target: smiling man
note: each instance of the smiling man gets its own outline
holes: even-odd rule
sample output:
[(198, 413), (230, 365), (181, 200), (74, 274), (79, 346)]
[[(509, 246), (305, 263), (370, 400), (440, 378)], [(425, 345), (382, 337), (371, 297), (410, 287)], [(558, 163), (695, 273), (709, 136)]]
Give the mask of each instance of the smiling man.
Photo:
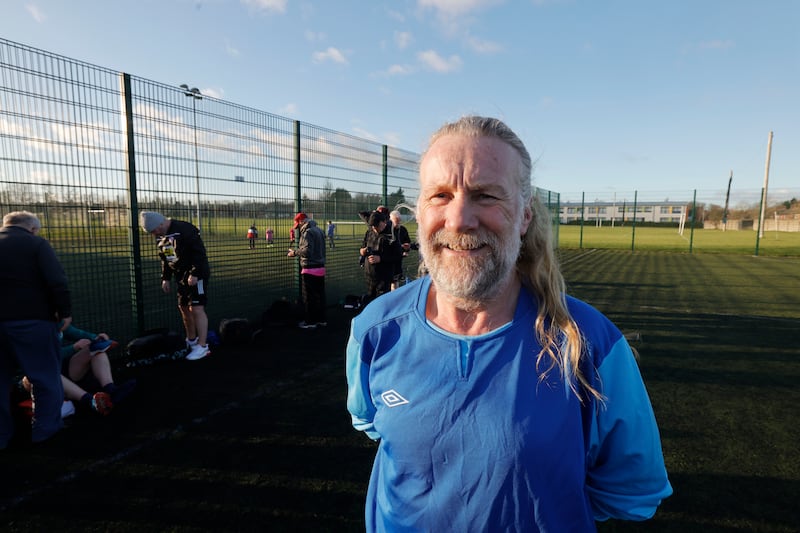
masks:
[(371, 302), (353, 322), (347, 349), (348, 409), (355, 427), (379, 442), (367, 496), (366, 531), (594, 531), (596, 519), (644, 520), (652, 516), (663, 498), (671, 494), (653, 411), (632, 352), (619, 330), (594, 308), (565, 294), (565, 285), (553, 251), (549, 212), (532, 196), (530, 155), (516, 134), (498, 119), (470, 116), (444, 126), (434, 134), (420, 164), (420, 193), (417, 205), (419, 247), (429, 275)]

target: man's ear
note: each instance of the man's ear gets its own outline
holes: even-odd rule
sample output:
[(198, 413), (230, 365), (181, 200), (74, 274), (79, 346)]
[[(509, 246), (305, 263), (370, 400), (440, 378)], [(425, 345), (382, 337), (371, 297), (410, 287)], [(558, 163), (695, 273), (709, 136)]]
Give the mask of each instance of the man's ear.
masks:
[(533, 210), (531, 206), (527, 204), (523, 211), (523, 218), (522, 223), (520, 227), (520, 235), (524, 236), (528, 229), (533, 219)]

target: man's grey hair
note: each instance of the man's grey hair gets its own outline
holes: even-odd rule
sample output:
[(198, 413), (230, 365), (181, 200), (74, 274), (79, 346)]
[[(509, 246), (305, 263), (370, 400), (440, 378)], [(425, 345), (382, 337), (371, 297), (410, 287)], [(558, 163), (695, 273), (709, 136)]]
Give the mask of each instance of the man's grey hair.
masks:
[(30, 231), (41, 228), (41, 224), (38, 217), (33, 213), (24, 210), (22, 211), (16, 211), (6, 214), (3, 218), (3, 227), (14, 226), (22, 227)]
[[(557, 369), (580, 399), (584, 399), (584, 392), (601, 400), (602, 396), (580, 369), (585, 349), (582, 335), (569, 311), (566, 300), (566, 285), (558, 264), (553, 241), (552, 221), (549, 211), (542, 201), (533, 195), (533, 188), (531, 183), (532, 161), (529, 153), (520, 139), (503, 121), (495, 118), (470, 115), (442, 126), (429, 139), (428, 150), (441, 137), (455, 135), (477, 138), (494, 138), (504, 142), (516, 151), (520, 159), (516, 180), (519, 188), (521, 207), (531, 209), (532, 219), (520, 241), (520, 251), (515, 268), (522, 284), (532, 292), (539, 303), (534, 328), (536, 337), (543, 349), (538, 355), (537, 365), (544, 364), (543, 380), (550, 370)], [(427, 149), (420, 159), (422, 162), (427, 154)]]
[[(533, 163), (530, 155), (524, 144), (514, 131), (509, 128), (505, 123), (497, 118), (470, 115), (465, 116), (454, 122), (445, 124), (429, 138), (428, 149), (441, 137), (449, 135), (461, 135), (469, 137), (482, 137), (495, 138), (506, 143), (518, 153), (520, 160), (518, 171), (516, 177), (523, 205), (527, 205), (531, 202), (532, 190), (531, 179)], [(427, 153), (427, 149), (420, 159), (421, 162)]]

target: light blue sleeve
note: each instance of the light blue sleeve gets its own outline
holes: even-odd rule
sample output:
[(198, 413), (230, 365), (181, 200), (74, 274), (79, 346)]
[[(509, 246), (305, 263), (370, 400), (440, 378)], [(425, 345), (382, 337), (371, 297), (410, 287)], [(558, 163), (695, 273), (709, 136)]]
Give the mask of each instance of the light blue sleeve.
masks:
[(662, 500), (673, 493), (665, 468), (659, 433), (652, 407), (634, 357), (624, 337), (615, 344), (598, 369), (605, 405), (600, 405), (591, 425), (587, 487), (595, 519), (600, 521), (612, 518), (627, 520), (644, 520), (652, 517)]
[(369, 383), (369, 375), (370, 367), (361, 359), (361, 344), (356, 340), (351, 331), (346, 350), (346, 376), (348, 388), (347, 399), (347, 408), (351, 415), (352, 423), (355, 429), (365, 432), (367, 436), (374, 440), (379, 440), (379, 435), (374, 429), (373, 422), (376, 410), (371, 398)]

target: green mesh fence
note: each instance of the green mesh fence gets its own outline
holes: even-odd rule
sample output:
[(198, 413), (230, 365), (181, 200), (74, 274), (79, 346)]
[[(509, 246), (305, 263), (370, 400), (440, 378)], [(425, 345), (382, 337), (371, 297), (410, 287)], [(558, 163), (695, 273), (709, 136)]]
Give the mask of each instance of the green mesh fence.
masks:
[[(189, 88), (165, 85), (0, 39), (0, 212), (24, 209), (37, 213), (43, 222), (42, 235), (52, 243), (68, 274), (73, 297), (75, 325), (126, 341), (146, 330), (164, 327), (181, 331), (175, 296), (160, 291), (160, 268), (153, 239), (138, 228), (138, 212), (154, 209), (169, 217), (190, 221), (200, 228), (212, 266), (207, 310), (212, 330), (222, 318), (242, 317), (257, 321), (275, 299), (299, 299), (298, 262), (286, 257), (294, 213), (303, 209), (324, 229), (330, 220), (336, 227), (335, 247), (327, 249), (327, 297), (332, 306), (342, 301), (347, 294), (360, 294), (364, 288), (363, 273), (358, 264), (358, 250), (366, 228), (357, 213), (383, 205), (401, 210), (413, 239), (417, 230), (412, 211), (403, 206), (413, 205), (418, 194), (417, 169), (420, 155), (217, 99)], [(254, 223), (260, 235), (254, 250), (249, 248), (247, 230)], [(539, 190), (546, 200), (557, 216), (557, 194)], [(404, 264), (413, 278), (418, 259), (414, 251)], [(266, 244), (267, 230), (275, 236), (273, 245)]]

